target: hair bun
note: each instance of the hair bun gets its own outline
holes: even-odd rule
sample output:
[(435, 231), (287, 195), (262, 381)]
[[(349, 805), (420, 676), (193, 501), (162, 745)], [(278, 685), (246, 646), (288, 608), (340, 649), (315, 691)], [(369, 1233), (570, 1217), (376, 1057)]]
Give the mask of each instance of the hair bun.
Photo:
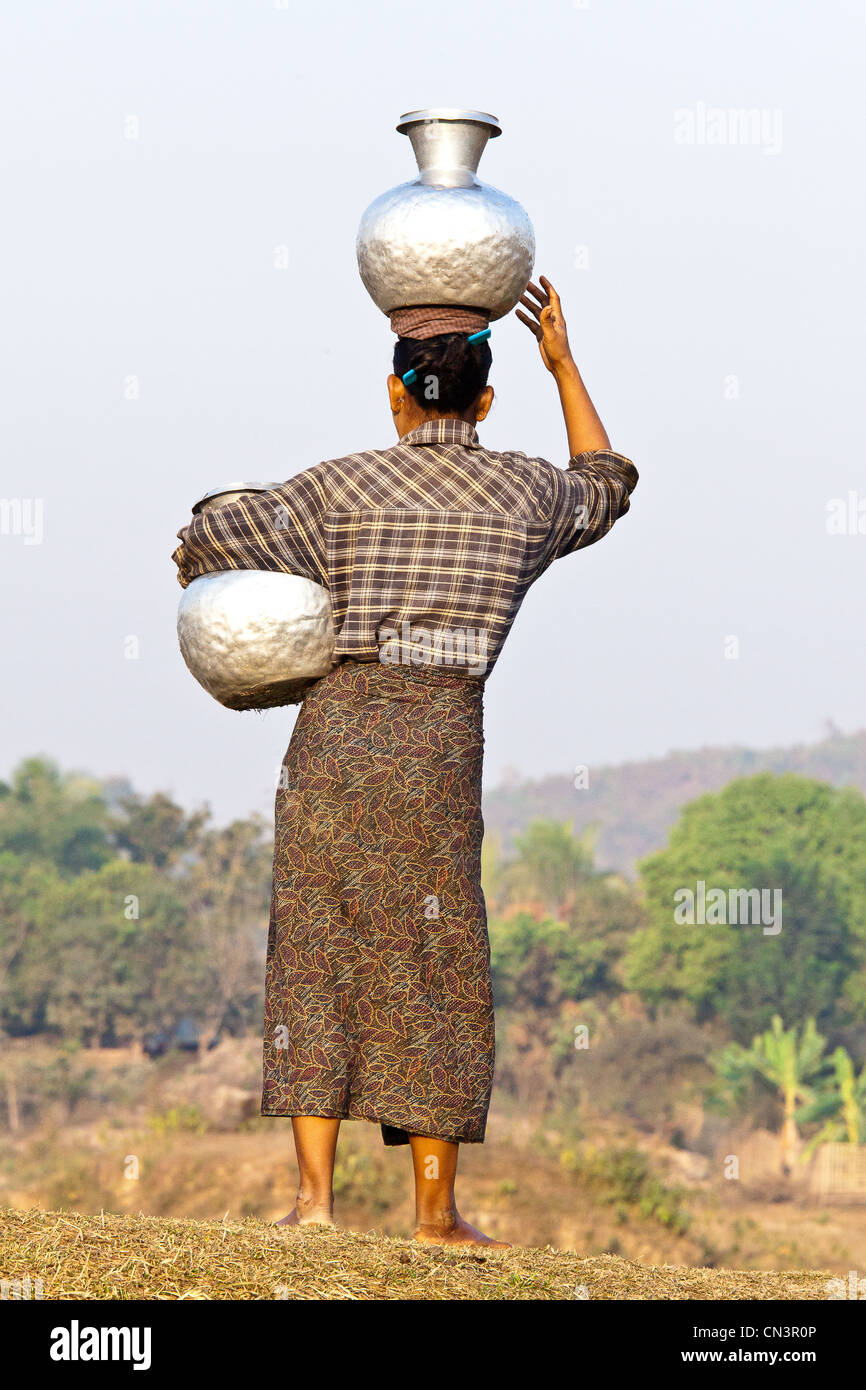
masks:
[(469, 344), (467, 332), (438, 335), (424, 339), (399, 338), (394, 349), (394, 372), (401, 377), (412, 368), (417, 375), (405, 387), (418, 403), (433, 412), (456, 411), (462, 413), (477, 399), (487, 382), (492, 356), (487, 339)]

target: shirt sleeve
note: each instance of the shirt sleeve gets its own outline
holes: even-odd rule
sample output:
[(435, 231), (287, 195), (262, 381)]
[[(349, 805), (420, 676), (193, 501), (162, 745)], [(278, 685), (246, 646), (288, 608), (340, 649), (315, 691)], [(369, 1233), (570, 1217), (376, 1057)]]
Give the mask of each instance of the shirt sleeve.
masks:
[(253, 494), (197, 515), (177, 533), (181, 543), (171, 556), (178, 568), (178, 579), (183, 589), (201, 575), (219, 571), (252, 569), (289, 573), (310, 579), (327, 587), (328, 583), (322, 520), (326, 504), (326, 491), (323, 471), (320, 465), (267, 492)]
[(585, 451), (571, 458), (566, 469), (556, 469), (557, 481), (551, 527), (550, 545), (545, 563), (597, 542), (609, 532), (617, 520), (629, 510), (631, 493), (638, 483), (638, 472), (631, 460), (610, 450)]

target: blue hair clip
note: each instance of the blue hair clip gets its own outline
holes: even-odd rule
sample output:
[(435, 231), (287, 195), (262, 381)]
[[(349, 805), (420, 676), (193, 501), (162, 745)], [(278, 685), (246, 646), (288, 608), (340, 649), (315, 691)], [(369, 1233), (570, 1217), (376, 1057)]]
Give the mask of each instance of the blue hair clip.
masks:
[[(491, 330), (489, 327), (470, 335), (467, 339), (468, 343), (482, 342), (491, 336)], [(408, 386), (417, 379), (417, 370), (413, 368), (407, 371), (401, 378), (404, 384)]]

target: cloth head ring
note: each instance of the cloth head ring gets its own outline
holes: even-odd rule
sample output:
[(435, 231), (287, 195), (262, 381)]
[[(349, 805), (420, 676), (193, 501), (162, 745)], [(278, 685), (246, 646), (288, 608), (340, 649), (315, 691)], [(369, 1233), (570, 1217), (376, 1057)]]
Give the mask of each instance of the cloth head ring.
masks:
[(391, 329), (400, 337), (420, 340), (447, 333), (473, 333), (488, 328), (489, 316), (486, 310), (468, 307), (443, 305), (428, 305), (394, 309), (390, 314)]
[[(490, 338), (491, 334), (491, 330), (488, 325), (481, 329), (470, 334), (467, 339), (468, 343), (482, 342)], [(417, 372), (415, 368), (410, 368), (401, 378), (405, 385), (409, 385), (417, 379)], [(457, 332), (465, 331), (465, 327), (460, 329), (451, 329), (446, 331)], [(400, 335), (403, 336), (415, 336), (413, 335)], [(435, 336), (429, 334), (425, 336)]]

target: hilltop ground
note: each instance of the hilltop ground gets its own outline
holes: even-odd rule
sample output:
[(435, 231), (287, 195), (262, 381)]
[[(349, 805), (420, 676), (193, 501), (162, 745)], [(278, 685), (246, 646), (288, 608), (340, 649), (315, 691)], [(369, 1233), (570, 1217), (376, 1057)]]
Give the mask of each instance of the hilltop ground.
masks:
[[(866, 1206), (830, 1206), (773, 1175), (778, 1136), (727, 1132), (699, 1153), (613, 1120), (588, 1115), (578, 1137), (506, 1112), (497, 1101), (491, 1113), (487, 1143), (461, 1152), (459, 1190), (462, 1213), (475, 1225), (520, 1248), (520, 1268), (533, 1270), (537, 1252), (553, 1247), (567, 1283), (575, 1270), (632, 1271), (687, 1269), (690, 1281), (737, 1269), (758, 1272), (825, 1270), (837, 1278), (862, 1267), (866, 1241)], [(44, 1219), (77, 1242), (72, 1224), (104, 1211), (113, 1231), (135, 1233), (140, 1215), (156, 1222), (152, 1230), (203, 1232), (239, 1232), (250, 1247), (274, 1240), (270, 1224), (292, 1208), (296, 1181), (289, 1124), (257, 1116), (261, 1043), (231, 1039), (196, 1060), (173, 1054), (154, 1064), (132, 1053), (86, 1050), (62, 1065), (55, 1050), (32, 1041), (6, 1051), (6, 1065), (19, 1062), (19, 1127), (0, 1134), (0, 1207), (30, 1213), (21, 1234), (45, 1232)], [(412, 1229), (412, 1186), (407, 1153), (383, 1147), (377, 1126), (356, 1123), (343, 1126), (335, 1176), (336, 1211), (341, 1233), (322, 1236), (345, 1264), (340, 1243), (356, 1240), (345, 1231), (381, 1233), (373, 1265), (386, 1266), (392, 1246), (381, 1242), (406, 1236)], [(740, 1180), (727, 1181), (725, 1155), (739, 1154)], [(0, 1278), (11, 1278), (9, 1263), (0, 1264)], [(54, 1101), (45, 1088), (63, 1093)]]
[(0, 1211), (0, 1266), (6, 1279), (41, 1278), (43, 1299), (132, 1300), (543, 1300), (826, 1300), (828, 1275), (819, 1271), (769, 1273), (669, 1266), (645, 1267), (612, 1255), (583, 1259), (570, 1252), (516, 1248), (501, 1252), (445, 1250), (370, 1233), (354, 1234), (317, 1227), (278, 1233), (274, 1227), (252, 1218), (240, 1222), (194, 1221), (111, 1215), (87, 1216), (66, 1212)]

